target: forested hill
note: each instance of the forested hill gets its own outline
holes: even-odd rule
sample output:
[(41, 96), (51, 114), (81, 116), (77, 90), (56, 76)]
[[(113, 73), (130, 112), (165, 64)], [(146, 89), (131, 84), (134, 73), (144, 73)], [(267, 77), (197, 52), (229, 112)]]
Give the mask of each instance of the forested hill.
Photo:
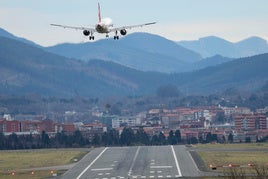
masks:
[(182, 92), (193, 93), (212, 93), (230, 88), (235, 88), (252, 91), (260, 89), (268, 79), (268, 54), (261, 55), (245, 58), (235, 60), (201, 70), (187, 73), (167, 74), (155, 72), (143, 72), (110, 62), (98, 60), (92, 60), (88, 62), (65, 58), (45, 51), (40, 48), (11, 39), (0, 36), (0, 93), (18, 95), (33, 93), (49, 96), (72, 96), (76, 95), (83, 96), (97, 96), (120, 95), (135, 95), (154, 94), (159, 87), (171, 84), (177, 86)]
[(151, 93), (160, 82), (158, 81), (166, 81), (167, 75), (151, 72), (142, 72), (135, 70), (110, 62), (106, 62), (98, 60), (92, 60), (88, 62), (73, 60), (50, 53), (30, 45), (14, 40), (3, 37), (0, 37), (0, 73), (1, 77), (0, 86), (0, 92), (3, 94), (22, 94), (37, 93), (42, 95), (63, 96), (71, 96), (75, 95), (90, 96), (124, 95), (133, 94)]
[(264, 54), (245, 58), (241, 58), (212, 67), (208, 67), (204, 69), (189, 73), (175, 75), (177, 80), (176, 83), (179, 84), (181, 89), (188, 90), (192, 92), (204, 92), (202, 93), (210, 92), (208, 93), (215, 92), (219, 92), (225, 89), (230, 88), (234, 88), (239, 89), (243, 91), (255, 91), (261, 88), (268, 80), (268, 69), (267, 71), (268, 63), (268, 53)]

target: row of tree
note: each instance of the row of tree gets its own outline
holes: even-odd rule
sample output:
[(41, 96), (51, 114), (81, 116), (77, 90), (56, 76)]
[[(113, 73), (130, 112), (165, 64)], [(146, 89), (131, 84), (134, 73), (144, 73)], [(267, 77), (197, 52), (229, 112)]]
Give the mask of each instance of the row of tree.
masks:
[[(135, 132), (130, 128), (124, 128), (120, 136), (116, 129), (112, 129), (107, 132), (105, 132), (101, 135), (95, 134), (91, 141), (83, 136), (80, 131), (76, 131), (72, 134), (67, 134), (63, 132), (58, 133), (54, 136), (49, 137), (47, 133), (43, 131), (41, 135), (17, 135), (14, 133), (8, 136), (4, 136), (3, 133), (0, 133), (0, 150), (19, 149), (26, 149), (49, 148), (53, 148), (84, 147), (89, 147), (90, 145), (99, 146), (120, 146), (143, 145), (171, 145), (180, 144), (186, 141), (182, 141), (180, 131), (176, 129), (175, 133), (171, 130), (167, 139), (161, 131), (157, 136), (156, 134), (151, 137), (141, 128)], [(199, 141), (192, 139), (186, 142), (190, 143), (194, 143)]]
[(225, 137), (220, 138), (215, 134), (208, 133), (205, 137), (205, 140), (202, 135), (197, 138), (193, 136), (186, 139), (182, 139), (181, 135), (180, 130), (173, 131), (173, 130), (170, 131), (168, 137), (167, 137), (161, 132), (152, 136), (150, 136), (141, 128), (134, 132), (134, 130), (130, 128), (124, 128), (120, 136), (118, 131), (114, 129), (109, 130), (101, 135), (95, 134), (92, 140), (83, 136), (83, 134), (78, 130), (71, 134), (68, 134), (63, 131), (63, 132), (58, 133), (54, 136), (49, 136), (44, 130), (41, 135), (17, 135), (14, 133), (8, 136), (4, 136), (3, 133), (0, 133), (0, 150), (23, 149), (55, 148), (87, 147), (94, 146), (121, 146), (144, 145), (165, 145), (188, 144), (204, 143), (219, 142), (226, 142), (233, 143), (233, 136), (231, 133), (226, 140)]
[(31, 135), (18, 135), (14, 133), (10, 134), (12, 135), (4, 136), (3, 133), (0, 133), (0, 150), (4, 150), (25, 149), (31, 149), (52, 148), (60, 148), (79, 147), (84, 147), (90, 144), (88, 140), (84, 137), (82, 135), (80, 131), (76, 131), (72, 134), (66, 134), (65, 132), (57, 133), (55, 136), (51, 137), (45, 132), (43, 131), (41, 135), (29, 134)]

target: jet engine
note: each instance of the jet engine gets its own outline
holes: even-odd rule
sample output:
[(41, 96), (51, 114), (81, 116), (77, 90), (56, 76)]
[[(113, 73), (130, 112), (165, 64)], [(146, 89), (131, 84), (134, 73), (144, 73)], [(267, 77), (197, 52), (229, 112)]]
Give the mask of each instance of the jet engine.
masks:
[(88, 30), (84, 30), (83, 33), (85, 36), (89, 36), (90, 32)]
[(120, 29), (120, 34), (124, 36), (124, 35), (128, 34), (127, 33), (126, 29), (122, 29), (121, 31)]

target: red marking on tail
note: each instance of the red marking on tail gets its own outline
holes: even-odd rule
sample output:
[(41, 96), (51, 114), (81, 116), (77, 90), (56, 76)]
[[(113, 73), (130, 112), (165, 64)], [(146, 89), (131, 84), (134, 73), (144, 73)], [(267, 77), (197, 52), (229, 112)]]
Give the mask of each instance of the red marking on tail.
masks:
[(98, 14), (99, 24), (101, 21), (101, 16), (100, 3), (98, 3)]

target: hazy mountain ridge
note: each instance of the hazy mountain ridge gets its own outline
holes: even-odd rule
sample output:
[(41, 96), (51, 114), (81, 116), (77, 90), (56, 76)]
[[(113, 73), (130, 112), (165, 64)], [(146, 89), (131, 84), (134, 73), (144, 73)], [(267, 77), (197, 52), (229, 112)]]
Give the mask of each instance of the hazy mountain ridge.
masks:
[(243, 88), (251, 86), (253, 81), (256, 86), (247, 90), (258, 90), (268, 79), (268, 71), (266, 70), (268, 65), (268, 54), (235, 60), (212, 67), (190, 73), (166, 74), (155, 72), (144, 72), (125, 67), (115, 63), (98, 60), (93, 60), (86, 62), (70, 59), (49, 53), (41, 49), (8, 38), (0, 37), (0, 65), (1, 71), (0, 92), (3, 94), (9, 94), (20, 95), (34, 93), (51, 96), (71, 96), (75, 95), (88, 96), (125, 95), (139, 95), (155, 93), (157, 88), (162, 85), (173, 84), (184, 92), (205, 93), (209, 93), (226, 89), (232, 87), (239, 88)]
[[(76, 95), (85, 96), (131, 95), (154, 94), (159, 86), (171, 84), (175, 85), (183, 92), (188, 93), (212, 93), (224, 90), (230, 88), (234, 88), (252, 91), (260, 89), (268, 80), (268, 54), (265, 54), (251, 57), (238, 59), (231, 59), (219, 56), (214, 57), (192, 63), (188, 68), (193, 69), (198, 69), (201, 67), (212, 66), (193, 72), (167, 74), (156, 72), (145, 72), (126, 67), (109, 61), (98, 60), (98, 58), (92, 59), (88, 62), (71, 59), (50, 53), (34, 45), (30, 45), (20, 41), (4, 37), (0, 37), (0, 73), (1, 77), (0, 84), (0, 94), (8, 94), (21, 95), (35, 93), (42, 95), (55, 96), (72, 96)], [(102, 43), (107, 43), (111, 41), (107, 40)], [(161, 56), (158, 58), (165, 58)]]
[(24, 43), (38, 47), (42, 47), (41, 46), (35, 43), (24, 38), (18, 37), (12, 34), (1, 28), (0, 29), (0, 37), (4, 37), (9, 38), (15, 40), (17, 40)]
[(259, 37), (250, 37), (241, 41), (234, 43), (228, 41), (218, 37), (213, 36), (209, 36), (209, 37), (200, 38), (200, 39), (192, 41), (179, 41), (178, 44), (184, 47), (194, 51), (200, 54), (205, 58), (217, 55), (219, 55), (230, 58), (238, 58), (251, 56), (266, 53), (268, 53), (268, 46), (267, 41)]
[(91, 42), (80, 44), (62, 44), (51, 47), (46, 48), (47, 51), (64, 56), (70, 58), (74, 58), (83, 60), (100, 59), (107, 61), (112, 61), (119, 64), (133, 68), (138, 70), (147, 71), (172, 72), (179, 72), (184, 70), (187, 65), (197, 61), (201, 60), (201, 56), (196, 53), (178, 45), (174, 42), (159, 36), (146, 33), (133, 33), (117, 41), (110, 39), (103, 39), (95, 42)]
[[(78, 93), (82, 95), (101, 95), (119, 93), (125, 94), (130, 88), (132, 89), (131, 83), (128, 79), (124, 79), (124, 76), (118, 76), (116, 80), (114, 80), (116, 73), (104, 75), (105, 71), (94, 66), (93, 67), (88, 64), (56, 55), (46, 52), (38, 48), (17, 41), (2, 37), (0, 37), (0, 55), (1, 75), (2, 77), (0, 87), (2, 93), (7, 94), (40, 93), (44, 95), (65, 95), (69, 96)], [(109, 82), (110, 79), (113, 83)]]
[[(86, 61), (94, 59), (99, 59), (107, 61), (111, 61), (131, 68), (143, 71), (155, 71), (167, 73), (172, 73), (192, 71), (219, 64), (233, 59), (227, 57), (227, 58), (217, 55), (207, 58), (201, 60), (201, 55), (185, 48), (172, 41), (171, 41), (160, 36), (146, 33), (134, 33), (122, 38), (118, 41), (114, 41), (113, 39), (104, 39), (94, 42), (90, 42), (78, 44), (73, 44), (67, 43), (58, 45), (51, 47), (43, 47), (44, 50), (63, 56), (76, 59), (81, 59)], [(236, 53), (231, 42), (226, 41), (217, 37), (200, 38), (202, 42), (210, 41), (213, 47), (212, 54), (226, 54), (226, 56)], [(256, 37), (237, 42), (241, 48), (241, 53), (245, 54), (250, 53), (254, 54), (255, 47), (259, 47), (261, 43), (263, 48), (258, 48), (260, 52), (264, 52), (266, 41)], [(0, 35), (42, 48), (34, 43), (22, 38), (18, 38), (4, 30), (0, 30)], [(222, 48), (222, 44), (225, 44), (226, 48)], [(254, 49), (249, 47), (254, 46)]]
[(268, 80), (268, 71), (266, 70), (268, 66), (268, 53), (265, 54), (233, 60), (216, 66), (210, 67), (195, 71), (190, 73), (190, 72), (182, 74), (183, 78), (176, 83), (181, 84), (181, 89), (188, 90), (194, 92), (204, 92), (202, 93), (210, 92), (208, 93), (222, 91), (223, 89), (234, 88), (244, 91), (255, 91), (260, 89)]
[(195, 70), (202, 69), (208, 67), (219, 65), (223, 63), (228, 62), (233, 60), (235, 59), (231, 58), (224, 57), (220, 55), (217, 55), (203, 59), (200, 61), (193, 63), (190, 68), (191, 70)]

